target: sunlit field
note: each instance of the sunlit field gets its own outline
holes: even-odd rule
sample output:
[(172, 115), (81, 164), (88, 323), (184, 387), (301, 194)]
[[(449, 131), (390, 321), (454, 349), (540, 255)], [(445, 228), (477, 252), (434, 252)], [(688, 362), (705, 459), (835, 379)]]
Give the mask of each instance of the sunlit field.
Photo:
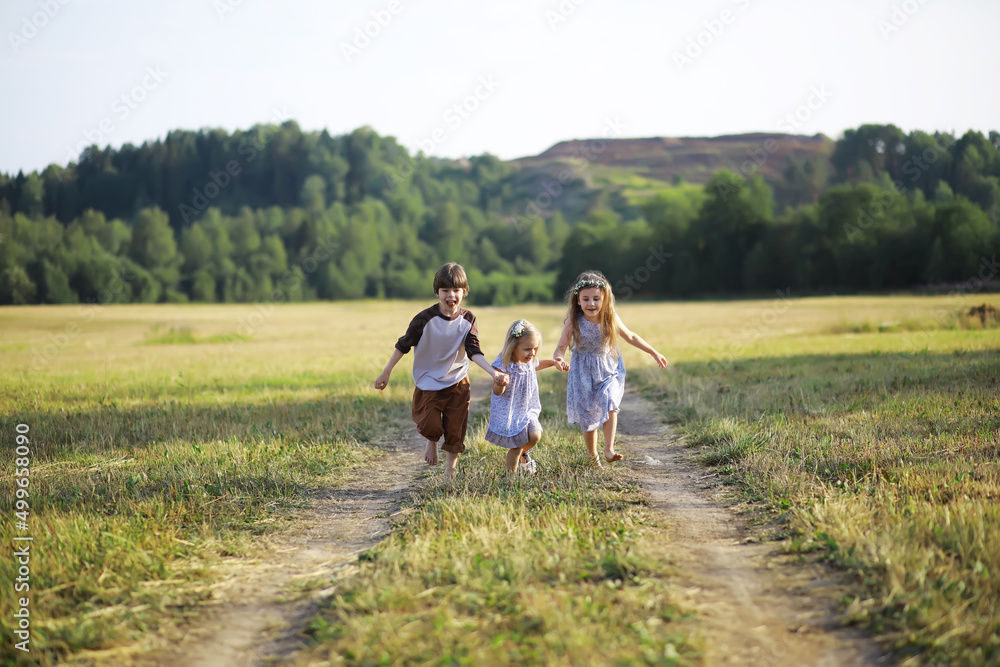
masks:
[(791, 552), (816, 553), (857, 574), (857, 588), (843, 600), (846, 620), (866, 627), (902, 656), (916, 655), (918, 664), (995, 664), (1000, 657), (1000, 502), (1000, 330), (966, 315), (972, 304), (1000, 302), (994, 294), (983, 297), (802, 299), (637, 309), (633, 324), (673, 356), (674, 372), (662, 375), (643, 368), (631, 377), (659, 406), (665, 419), (678, 423), (705, 463), (719, 466), (768, 529)]
[[(31, 657), (47, 664), (68, 658), (114, 665), (120, 648), (165, 624), (192, 620), (209, 600), (219, 558), (254, 554), (260, 534), (276, 540), (319, 488), (335, 488), (345, 466), (379, 465), (373, 439), (392, 437), (409, 424), (410, 360), (402, 361), (384, 393), (371, 387), (413, 314), (427, 303), (351, 303), (342, 305), (110, 307), (21, 308), (0, 310), (5, 368), (0, 429), (12, 442), (20, 424), (27, 426), (30, 465), (27, 530), (4, 521), (2, 540), (31, 535)], [(663, 621), (677, 616), (665, 593), (664, 563), (636, 549), (642, 518), (639, 491), (616, 474), (597, 475), (587, 464), (574, 432), (559, 434), (558, 394), (551, 387), (545, 395), (549, 444), (566, 455), (550, 471), (557, 484), (503, 485), (500, 453), (483, 446), (481, 434), (459, 467), (466, 480), (443, 493), (433, 485), (415, 497), (426, 523), (405, 528), (428, 542), (421, 553), (454, 549), (450, 532), (431, 518), (458, 493), (470, 515), (450, 516), (447, 525), (501, 520), (525, 524), (542, 517), (563, 528), (536, 545), (534, 555), (511, 572), (490, 569), (485, 586), (517, 576), (539, 581), (532, 594), (570, 614), (559, 622), (575, 629), (556, 646), (534, 648), (534, 655), (605, 656), (628, 660), (644, 655), (674, 663), (687, 649), (677, 629)], [(560, 308), (480, 311), (481, 338), (492, 359), (512, 318), (530, 316), (554, 344), (561, 320)], [(15, 657), (12, 620), (18, 597), (8, 585), (0, 593), (4, 657)], [(492, 645), (498, 659), (516, 661), (526, 648), (515, 634), (499, 643), (492, 623), (481, 628), (483, 645)], [(17, 510), (12, 460), (0, 479), (0, 506), (9, 517)], [(411, 650), (438, 652), (469, 643), (469, 635), (430, 634), (431, 647), (416, 646)], [(470, 561), (491, 563), (498, 543), (490, 539), (463, 554)], [(425, 596), (430, 622), (448, 601)], [(14, 581), (17, 563), (0, 562), (0, 579)], [(326, 623), (315, 620), (316, 641), (330, 643)], [(494, 510), (512, 496), (519, 511), (503, 515)], [(575, 598), (592, 590), (594, 603), (580, 610)], [(629, 628), (637, 618), (661, 620), (658, 626)], [(608, 624), (609, 607), (632, 609)], [(378, 633), (352, 639), (382, 645)], [(558, 546), (566, 560), (552, 562), (551, 546)], [(403, 557), (416, 561), (416, 547), (407, 546)], [(419, 585), (422, 580), (407, 577), (401, 586)], [(465, 503), (465, 496), (478, 497), (484, 505)], [(465, 613), (481, 613), (466, 600)]]
[[(351, 302), (347, 304), (0, 308), (0, 428), (9, 460), (0, 469), (0, 508), (8, 518), (26, 510), (26, 529), (4, 520), (0, 540), (31, 535), (31, 620), (33, 660), (96, 659), (162, 625), (196, 617), (209, 592), (220, 557), (253, 553), (259, 535), (278, 540), (319, 489), (333, 487), (347, 467), (379, 465), (374, 441), (409, 427), (410, 357), (398, 365), (384, 393), (371, 387), (410, 318), (428, 302)], [(650, 359), (631, 347), (625, 351), (630, 385), (655, 400), (663, 418), (682, 429), (694, 455), (723, 471), (757, 523), (786, 550), (825, 558), (857, 574), (857, 587), (844, 599), (843, 614), (918, 662), (988, 664), (1000, 657), (1000, 544), (998, 536), (1000, 391), (1000, 331), (961, 314), (992, 296), (794, 299), (776, 295), (773, 299), (719, 303), (621, 303), (623, 321), (671, 359), (671, 369), (656, 372)], [(564, 426), (564, 375), (541, 372), (546, 435), (537, 457), (547, 476), (510, 482), (501, 473), (501, 453), (482, 442), (482, 413), (476, 416), (456, 484), (444, 485), (435, 477), (422, 480), (410, 501), (415, 509), (387, 540), (361, 558), (359, 576), (338, 581), (329, 602), (309, 624), (312, 642), (297, 659), (361, 664), (364, 656), (415, 662), (451, 655), (457, 664), (479, 655), (492, 664), (535, 662), (672, 664), (698, 660), (692, 620), (670, 602), (669, 567), (650, 546), (655, 523), (624, 471), (588, 467), (578, 433)], [(563, 306), (476, 308), (483, 348), (491, 361), (511, 320), (524, 316), (540, 327), (548, 357), (560, 332)], [(15, 436), (26, 425), (30, 484), (25, 506), (16, 506)], [(13, 620), (20, 594), (7, 583), (0, 590), (4, 660), (14, 657)], [(1, 560), (0, 580), (14, 582), (17, 563)]]
[[(4, 439), (12, 443), (19, 423), (30, 429), (30, 511), (25, 532), (4, 520), (3, 540), (10, 545), (12, 534), (32, 536), (31, 578), (32, 653), (51, 659), (126, 641), (161, 623), (182, 619), (210, 597), (213, 563), (221, 556), (252, 552), (255, 536), (277, 532), (318, 488), (334, 483), (343, 466), (363, 464), (372, 452), (363, 445), (401, 414), (402, 398), (377, 397), (362, 388), (377, 345), (364, 331), (394, 311), (368, 304), (363, 321), (344, 308), (186, 307), (51, 307), (4, 309), (0, 315), (5, 372), (0, 396)], [(9, 518), (15, 512), (13, 460), (4, 463), (0, 505)], [(3, 587), (4, 652), (13, 651), (10, 627), (14, 591)], [(13, 582), (12, 561), (0, 561), (0, 578)]]

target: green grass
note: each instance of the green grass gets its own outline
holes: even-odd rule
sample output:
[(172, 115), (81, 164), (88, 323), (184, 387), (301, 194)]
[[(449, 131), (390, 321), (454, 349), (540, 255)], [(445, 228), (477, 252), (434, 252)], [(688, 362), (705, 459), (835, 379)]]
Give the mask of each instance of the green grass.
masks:
[(219, 334), (200, 339), (196, 338), (190, 327), (170, 327), (163, 331), (164, 325), (158, 324), (153, 326), (142, 345), (171, 345), (178, 344), (183, 345), (205, 343), (234, 343), (243, 341), (250, 337), (235, 333)]
[[(30, 454), (28, 531), (19, 531), (9, 520), (0, 524), (0, 540), (10, 545), (15, 534), (33, 536), (30, 566), (31, 658), (35, 664), (51, 664), (131, 642), (164, 623), (188, 622), (209, 599), (219, 558), (255, 554), (260, 535), (277, 533), (291, 524), (318, 489), (335, 484), (345, 466), (365, 463), (376, 455), (365, 444), (406, 414), (405, 389), (386, 397), (357, 391), (369, 381), (368, 368), (355, 362), (337, 367), (308, 345), (280, 341), (301, 329), (277, 327), (266, 344), (198, 345), (195, 353), (181, 344), (158, 348), (140, 347), (149, 331), (163, 328), (148, 321), (169, 309), (109, 308), (91, 323), (74, 318), (74, 309), (3, 309), (4, 346), (29, 350), (15, 356), (0, 385), (0, 433), (13, 438), (17, 424), (27, 424)], [(199, 338), (226, 337), (240, 319), (240, 310), (210, 314), (202, 308), (171, 308), (169, 312), (199, 320)], [(0, 589), (0, 613), (3, 619), (0, 662), (16, 659), (11, 620), (17, 595), (10, 584)], [(14, 516), (16, 486), (10, 459), (0, 477), (0, 512)], [(11, 583), (17, 575), (13, 558), (0, 560), (0, 578)], [(193, 339), (195, 327), (170, 328)], [(50, 320), (53, 310), (65, 317)]]
[(963, 310), (951, 312), (944, 316), (939, 315), (933, 318), (923, 319), (910, 318), (876, 321), (869, 320), (857, 321), (844, 320), (827, 328), (825, 333), (836, 334), (849, 334), (903, 332), (927, 332), (941, 330), (954, 330), (958, 329), (969, 330), (994, 329), (1000, 328), (1000, 318), (995, 317), (992, 313), (982, 316), (971, 314)]
[[(315, 645), (298, 658), (300, 665), (326, 660), (349, 665), (388, 664), (566, 664), (678, 664), (695, 655), (688, 638), (691, 626), (678, 622), (682, 613), (671, 604), (666, 565), (644, 537), (654, 528), (639, 490), (614, 470), (598, 470), (586, 461), (579, 432), (558, 426), (556, 420), (545, 422), (546, 433), (535, 454), (542, 473), (510, 478), (503, 469), (502, 450), (483, 441), (481, 425), (461, 461), (457, 481), (443, 485), (435, 478), (413, 500), (415, 510), (390, 538), (362, 557), (358, 575), (340, 583), (308, 628)], [(544, 401), (554, 409), (565, 395), (549, 391)]]
[[(143, 306), (0, 308), (0, 436), (11, 442), (18, 423), (31, 427), (32, 660), (44, 664), (75, 661), (132, 643), (166, 623), (196, 623), (222, 558), (254, 555), (261, 535), (280, 536), (320, 488), (335, 486), (345, 466), (378, 464), (371, 442), (409, 417), (409, 362), (399, 364), (385, 393), (370, 387), (408, 321), (425, 303), (360, 302), (277, 306)], [(660, 373), (638, 350), (625, 349), (630, 382), (658, 403), (663, 418), (681, 425), (695, 454), (720, 469), (755, 509), (761, 531), (775, 534), (789, 552), (825, 559), (857, 576), (843, 603), (844, 620), (866, 628), (914, 664), (995, 664), (1000, 657), (1000, 509), (1000, 397), (1000, 331), (959, 321), (971, 305), (998, 300), (987, 295), (934, 297), (872, 297), (620, 305), (623, 322), (671, 358), (672, 369)], [(563, 428), (559, 377), (542, 372), (545, 435), (537, 453), (543, 475), (511, 481), (503, 473), (499, 448), (484, 444), (479, 423), (455, 484), (428, 477), (395, 531), (338, 581), (333, 595), (309, 627), (314, 642), (300, 659), (370, 665), (387, 662), (607, 664), (671, 664), (698, 660), (697, 624), (671, 603), (670, 566), (658, 555), (663, 533), (622, 471), (588, 468), (578, 432)], [(541, 328), (547, 357), (561, 330), (561, 305), (475, 309), (484, 350), (494, 354), (510, 321), (524, 316)], [(14, 586), (0, 587), (1, 661), (12, 662)], [(0, 467), (0, 511), (14, 515), (15, 479), (11, 460)], [(13, 562), (0, 560), (0, 580), (14, 580)], [(11, 545), (15, 527), (0, 523), (0, 539)]]
[[(997, 664), (1000, 653), (1000, 466), (1000, 334), (994, 329), (917, 326), (919, 345), (907, 330), (830, 336), (833, 322), (842, 321), (844, 310), (812, 299), (797, 303), (754, 339), (736, 337), (724, 347), (740, 353), (714, 361), (695, 343), (683, 350), (673, 372), (663, 375), (643, 370), (634, 374), (670, 420), (678, 421), (704, 461), (718, 466), (790, 552), (816, 554), (857, 575), (857, 584), (843, 600), (844, 622), (861, 625), (913, 664)], [(944, 318), (931, 298), (909, 313), (916, 322), (955, 322), (962, 309), (949, 307), (956, 319)]]
[[(16, 421), (32, 425), (33, 458), (31, 468), (29, 532), (37, 549), (31, 561), (34, 652), (52, 661), (80, 651), (104, 647), (170, 617), (185, 614), (208, 598), (213, 574), (209, 566), (221, 556), (253, 552), (250, 537), (278, 530), (319, 487), (335, 482), (336, 472), (348, 463), (362, 461), (367, 455), (351, 434), (363, 426), (365, 410), (353, 411), (353, 401), (317, 401), (312, 407), (247, 405), (221, 410), (186, 404), (120, 410), (113, 407), (75, 413), (27, 413)], [(9, 476), (0, 481), (0, 511), (13, 515), (14, 489)], [(0, 577), (10, 581), (15, 575), (11, 559), (0, 562)], [(4, 522), (0, 538), (9, 544), (15, 532), (10, 522)], [(9, 586), (0, 600), (6, 614), (12, 603)], [(2, 432), (13, 432), (15, 420), (0, 420)], [(12, 645), (4, 627), (5, 651)]]
[(707, 445), (711, 447), (701, 456), (701, 461), (708, 465), (717, 465), (736, 462), (754, 454), (764, 451), (774, 435), (769, 429), (761, 427), (759, 423), (748, 423), (727, 417), (721, 419), (696, 422), (685, 429), (687, 440), (692, 446)]
[[(37, 549), (31, 560), (32, 659), (41, 664), (100, 661), (169, 623), (196, 624), (201, 608), (209, 602), (222, 558), (255, 556), (261, 533), (278, 538), (319, 488), (337, 485), (339, 471), (349, 465), (377, 465), (376, 453), (365, 445), (408, 420), (411, 386), (407, 361), (401, 363), (384, 393), (370, 387), (411, 315), (426, 304), (284, 305), (245, 337), (240, 328), (256, 315), (254, 306), (107, 307), (91, 319), (82, 308), (0, 309), (0, 350), (12, 363), (0, 383), (0, 433), (13, 434), (16, 424), (28, 424), (31, 449), (30, 531)], [(664, 566), (642, 541), (647, 519), (638, 492), (613, 473), (597, 474), (584, 464), (579, 433), (561, 434), (553, 426), (550, 443), (561, 448), (540, 455), (560, 484), (505, 481), (498, 449), (480, 444), (462, 458), (463, 482), (443, 489), (431, 487), (416, 499), (423, 513), (385, 542), (386, 555), (369, 565), (423, 568), (419, 581), (438, 581), (440, 587), (418, 599), (444, 616), (478, 624), (475, 634), (437, 634), (426, 651), (477, 654), (487, 645), (496, 657), (531, 655), (617, 656), (668, 665), (692, 652), (668, 598)], [(554, 342), (562, 317), (560, 308), (534, 306), (479, 311), (483, 348), (495, 351), (510, 320), (526, 315)], [(11, 585), (0, 592), (4, 661), (14, 660), (11, 620), (16, 603)], [(0, 476), (0, 512), (13, 513), (15, 479), (8, 466)], [(484, 573), (481, 590), (470, 587), (453, 609), (449, 578), (470, 582), (471, 572)], [(561, 419), (561, 398), (547, 392), (544, 420)], [(13, 580), (13, 562), (0, 561), (0, 579)], [(469, 548), (469, 558), (453, 558), (455, 569), (435, 553), (454, 555)], [(510, 618), (502, 633), (494, 632), (497, 613)], [(15, 529), (5, 521), (0, 538), (9, 544)], [(205, 342), (239, 335), (238, 344)], [(520, 615), (508, 602), (531, 602)], [(316, 621), (315, 636), (325, 638), (322, 622)], [(499, 553), (510, 543), (523, 553)], [(460, 535), (457, 526), (470, 526), (472, 534)], [(522, 503), (516, 514), (499, 510)], [(514, 541), (511, 527), (525, 528)], [(151, 331), (162, 339), (148, 346)], [(477, 614), (493, 609), (489, 622)]]

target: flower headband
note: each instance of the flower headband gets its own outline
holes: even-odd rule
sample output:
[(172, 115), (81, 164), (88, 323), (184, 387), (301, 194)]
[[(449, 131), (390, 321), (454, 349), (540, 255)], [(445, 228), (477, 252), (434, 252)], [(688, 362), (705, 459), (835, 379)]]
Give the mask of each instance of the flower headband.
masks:
[(520, 338), (525, 332), (524, 324), (523, 320), (519, 320), (515, 322), (511, 329), (511, 335), (516, 338)]
[(582, 280), (575, 285), (573, 289), (574, 292), (578, 292), (583, 289), (588, 288), (597, 288), (604, 290), (606, 286), (605, 282), (598, 280)]

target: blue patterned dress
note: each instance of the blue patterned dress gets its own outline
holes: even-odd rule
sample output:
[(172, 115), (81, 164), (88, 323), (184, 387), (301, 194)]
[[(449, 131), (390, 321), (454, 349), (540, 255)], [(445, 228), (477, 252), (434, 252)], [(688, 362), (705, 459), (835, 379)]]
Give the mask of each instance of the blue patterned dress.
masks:
[(579, 424), (583, 431), (594, 431), (608, 419), (608, 412), (618, 410), (624, 393), (626, 372), (623, 359), (619, 350), (613, 350), (603, 347), (600, 324), (588, 322), (582, 315), (578, 317), (580, 335), (570, 361), (567, 386), (567, 410), (568, 422)]
[(536, 371), (539, 360), (535, 358), (531, 363), (517, 363), (513, 361), (506, 365), (502, 365), (499, 355), (492, 365), (510, 375), (510, 383), (502, 395), (498, 396), (491, 393), (491, 404), (490, 419), (485, 439), (490, 442), (509, 449), (525, 445), (529, 439), (529, 432), (541, 432), (542, 428), (539, 421), (541, 406)]

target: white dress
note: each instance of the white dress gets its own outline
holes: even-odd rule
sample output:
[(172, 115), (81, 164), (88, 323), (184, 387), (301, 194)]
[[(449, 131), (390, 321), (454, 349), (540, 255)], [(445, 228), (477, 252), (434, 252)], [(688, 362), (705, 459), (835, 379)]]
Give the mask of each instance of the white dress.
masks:
[(542, 432), (539, 417), (541, 408), (536, 371), (538, 363), (537, 357), (532, 363), (518, 363), (513, 361), (506, 365), (502, 365), (499, 355), (492, 364), (509, 375), (511, 381), (501, 396), (491, 394), (490, 419), (487, 432), (485, 437), (487, 441), (509, 449), (522, 446), (528, 442), (528, 432)]

